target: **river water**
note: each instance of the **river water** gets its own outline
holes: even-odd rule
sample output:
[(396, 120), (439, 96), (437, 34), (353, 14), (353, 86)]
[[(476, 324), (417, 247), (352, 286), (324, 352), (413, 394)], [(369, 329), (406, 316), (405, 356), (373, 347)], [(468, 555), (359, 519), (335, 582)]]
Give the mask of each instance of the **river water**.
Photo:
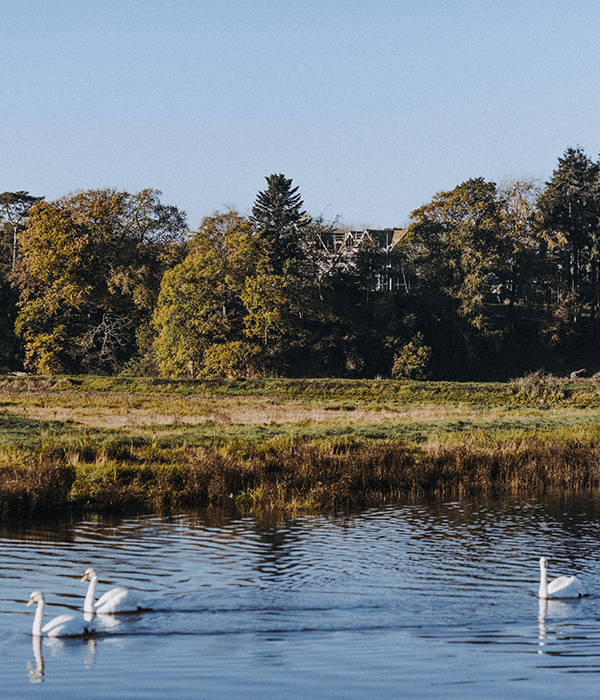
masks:
[[(376, 509), (345, 517), (306, 517), (278, 522), (186, 514), (171, 518), (143, 517), (119, 520), (90, 519), (67, 524), (0, 531), (0, 698), (176, 699), (365, 698), (521, 698), (598, 697), (600, 689), (600, 556), (598, 552), (600, 501), (590, 496), (566, 499), (434, 502)], [(87, 567), (93, 565), (99, 576), (98, 594), (118, 584), (143, 593), (153, 609), (138, 613), (104, 616), (96, 621), (96, 635), (90, 638), (44, 639), (38, 646), (31, 634), (35, 606), (24, 605), (34, 589), (46, 594), (46, 618), (67, 612), (80, 613), (87, 584), (79, 581)], [(547, 556), (550, 576), (575, 572), (590, 592), (584, 599), (537, 601), (540, 555)]]

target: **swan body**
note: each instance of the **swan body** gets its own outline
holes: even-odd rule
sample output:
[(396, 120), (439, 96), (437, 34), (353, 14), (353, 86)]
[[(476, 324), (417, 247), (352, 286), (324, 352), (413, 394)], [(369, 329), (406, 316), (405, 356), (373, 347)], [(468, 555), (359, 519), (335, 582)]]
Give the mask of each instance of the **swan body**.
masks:
[(540, 565), (540, 584), (538, 597), (542, 599), (553, 598), (577, 598), (583, 596), (585, 592), (579, 580), (574, 576), (561, 576), (553, 580), (549, 584), (547, 581), (547, 574), (546, 561), (545, 557), (541, 557), (539, 561)]
[(68, 615), (61, 615), (52, 619), (42, 627), (42, 622), (45, 604), (45, 600), (43, 594), (39, 591), (33, 591), (27, 604), (27, 606), (37, 603), (37, 607), (32, 630), (32, 635), (37, 636), (57, 637), (76, 636), (82, 636), (90, 634), (94, 631), (91, 615), (79, 617)]
[(96, 601), (94, 600), (96, 587), (98, 582), (98, 577), (93, 568), (88, 568), (85, 572), (82, 581), (89, 581), (88, 589), (84, 603), (84, 612), (91, 613), (106, 613), (135, 612), (144, 608), (144, 603), (141, 597), (136, 593), (124, 588), (118, 587), (112, 589), (105, 593)]

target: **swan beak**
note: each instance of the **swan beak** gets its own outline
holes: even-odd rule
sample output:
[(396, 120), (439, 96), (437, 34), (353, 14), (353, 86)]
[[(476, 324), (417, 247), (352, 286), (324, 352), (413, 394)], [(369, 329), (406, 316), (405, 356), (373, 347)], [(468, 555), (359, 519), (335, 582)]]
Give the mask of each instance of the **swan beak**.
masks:
[(29, 606), (33, 604), (34, 603), (34, 599), (32, 598), (30, 598), (26, 604), (26, 606)]
[(81, 579), (82, 582), (84, 582), (88, 580), (89, 578), (89, 573), (86, 572), (82, 578)]

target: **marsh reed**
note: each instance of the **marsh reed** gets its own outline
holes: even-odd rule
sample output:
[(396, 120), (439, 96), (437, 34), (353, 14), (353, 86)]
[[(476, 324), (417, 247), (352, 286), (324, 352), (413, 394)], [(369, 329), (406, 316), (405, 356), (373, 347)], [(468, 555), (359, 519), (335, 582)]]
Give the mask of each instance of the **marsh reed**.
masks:
[(240, 512), (336, 512), (401, 501), (406, 498), (434, 496), (457, 497), (479, 494), (514, 494), (527, 492), (596, 490), (600, 485), (600, 446), (595, 444), (574, 444), (531, 437), (516, 443), (479, 448), (465, 440), (459, 444), (427, 446), (386, 443), (317, 446), (307, 441), (293, 442), (275, 449), (241, 451), (206, 447), (182, 447), (174, 453), (153, 446), (112, 455), (101, 452), (89, 463), (71, 453), (65, 457), (41, 455), (25, 465), (23, 458), (0, 468), (0, 518), (5, 521), (72, 512), (159, 512), (215, 506), (233, 508)]

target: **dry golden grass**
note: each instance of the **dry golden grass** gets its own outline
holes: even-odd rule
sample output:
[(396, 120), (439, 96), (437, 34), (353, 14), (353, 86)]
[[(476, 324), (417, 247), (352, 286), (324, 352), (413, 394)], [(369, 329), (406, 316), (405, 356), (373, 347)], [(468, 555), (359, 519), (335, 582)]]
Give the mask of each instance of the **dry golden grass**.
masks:
[(359, 407), (352, 410), (332, 410), (324, 406), (302, 404), (289, 399), (275, 399), (264, 397), (165, 396), (94, 393), (65, 392), (39, 392), (34, 395), (4, 396), (0, 393), (0, 402), (3, 412), (42, 420), (72, 421), (83, 426), (112, 429), (116, 428), (137, 432), (145, 426), (156, 426), (178, 424), (194, 425), (210, 421), (226, 426), (234, 424), (243, 425), (311, 423), (316, 424), (324, 422), (345, 425), (377, 424), (391, 420), (429, 422), (448, 420), (455, 416), (465, 418), (473, 412), (436, 405), (377, 410)]
[(480, 407), (469, 405), (442, 405), (436, 404), (399, 406), (375, 408), (361, 406), (338, 408), (332, 408), (322, 403), (301, 403), (291, 399), (253, 396), (229, 397), (194, 395), (187, 397), (172, 395), (109, 393), (103, 392), (39, 391), (34, 394), (3, 394), (0, 388), (0, 411), (5, 414), (23, 416), (43, 421), (71, 421), (77, 426), (104, 429), (117, 429), (133, 435), (151, 434), (157, 427), (170, 426), (169, 432), (178, 432), (182, 427), (202, 424), (211, 421), (225, 428), (230, 426), (285, 425), (325, 426), (344, 428), (387, 424), (428, 426), (428, 435), (435, 440), (438, 427), (451, 424), (468, 426), (469, 430), (479, 429), (488, 430), (500, 425), (506, 426), (561, 425), (571, 420), (584, 424), (594, 424), (599, 411), (593, 407), (578, 408), (575, 413), (571, 407), (560, 406), (502, 406)]

